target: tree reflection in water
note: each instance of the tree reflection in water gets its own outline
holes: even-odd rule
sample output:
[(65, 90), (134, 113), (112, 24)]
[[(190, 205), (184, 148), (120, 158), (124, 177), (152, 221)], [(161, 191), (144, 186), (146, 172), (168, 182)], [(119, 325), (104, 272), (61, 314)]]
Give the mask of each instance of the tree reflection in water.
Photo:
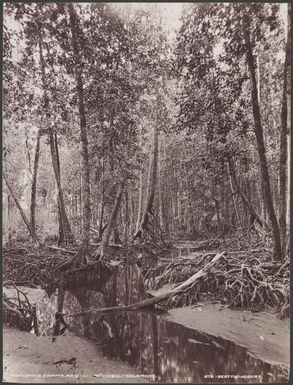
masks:
[[(161, 316), (157, 315), (150, 311), (133, 312), (116, 312), (105, 314), (104, 319), (111, 326), (113, 337), (109, 333), (107, 327), (102, 323), (99, 314), (91, 314), (89, 336), (96, 341), (105, 355), (110, 358), (123, 360), (134, 366), (138, 367), (141, 373), (156, 375), (156, 381), (169, 382), (232, 382), (241, 383), (246, 382), (259, 383), (278, 382), (286, 380), (283, 376), (281, 369), (253, 357), (245, 348), (235, 345), (233, 342), (216, 337), (167, 321)], [(118, 270), (107, 284), (103, 293), (92, 292), (89, 298), (89, 306), (98, 307), (106, 307), (130, 304), (146, 297), (141, 288), (141, 282), (139, 278), (139, 270), (134, 266), (129, 266)], [(71, 295), (67, 293), (64, 303), (64, 311), (76, 311), (82, 305)], [(83, 334), (84, 330), (82, 318), (75, 318), (71, 325), (71, 331), (79, 335)], [(253, 375), (258, 377), (248, 378), (216, 378), (217, 375)]]

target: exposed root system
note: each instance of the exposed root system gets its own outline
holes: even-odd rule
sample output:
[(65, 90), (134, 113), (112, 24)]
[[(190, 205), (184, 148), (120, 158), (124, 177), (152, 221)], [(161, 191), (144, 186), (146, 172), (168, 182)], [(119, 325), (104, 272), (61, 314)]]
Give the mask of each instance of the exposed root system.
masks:
[[(240, 257), (227, 256), (220, 264), (214, 266), (207, 274), (184, 291), (169, 299), (167, 303), (168, 307), (175, 307), (193, 304), (197, 302), (202, 295), (207, 294), (219, 299), (232, 308), (245, 308), (254, 311), (258, 311), (266, 307), (270, 307), (279, 309), (281, 318), (287, 316), (289, 309), (289, 279), (288, 260), (284, 264), (268, 262), (265, 257), (261, 258), (257, 258), (252, 255), (245, 254)], [(185, 259), (173, 261), (169, 263), (164, 263), (154, 268), (148, 270), (145, 276), (146, 285), (150, 288), (157, 289), (166, 284), (179, 283), (186, 280), (213, 258), (214, 254), (207, 253), (193, 259)]]
[(232, 308), (241, 308), (253, 311), (259, 311), (267, 307), (278, 309), (280, 319), (289, 316), (289, 259), (283, 262), (272, 262), (269, 254), (265, 251), (256, 253), (239, 251), (231, 252), (206, 271), (205, 269), (215, 257), (215, 252), (201, 253), (197, 252), (193, 258), (180, 258), (167, 262), (160, 261), (159, 257), (167, 257), (171, 250), (169, 246), (159, 247), (156, 243), (143, 243), (123, 245), (117, 249), (109, 247), (106, 250), (106, 257), (101, 261), (90, 260), (86, 265), (72, 266), (65, 270), (59, 270), (57, 266), (64, 265), (69, 259), (74, 250), (58, 249), (29, 249), (23, 248), (3, 250), (3, 274), (4, 280), (10, 280), (32, 286), (37, 285), (46, 289), (50, 296), (57, 287), (70, 290), (78, 287), (93, 290), (103, 291), (103, 287), (109, 279), (116, 264), (137, 264), (143, 269), (146, 288), (157, 290), (165, 284), (181, 284), (203, 269), (206, 273), (183, 289), (159, 301), (168, 308), (194, 304), (203, 296), (211, 296), (218, 299)]
[(30, 332), (33, 328), (35, 332), (38, 336), (38, 327), (35, 307), (31, 305), (26, 294), (22, 291), (15, 285), (13, 281), (7, 281), (3, 283), (3, 287), (13, 287), (15, 290), (16, 296), (8, 296), (4, 291), (2, 301), (3, 313), (3, 322), (19, 328), (21, 330)]

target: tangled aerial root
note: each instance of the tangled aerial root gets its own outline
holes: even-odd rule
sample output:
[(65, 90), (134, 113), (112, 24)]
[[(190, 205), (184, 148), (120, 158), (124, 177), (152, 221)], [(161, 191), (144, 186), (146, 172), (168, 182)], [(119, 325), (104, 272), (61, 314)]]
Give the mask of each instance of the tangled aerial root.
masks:
[[(114, 267), (107, 260), (118, 259), (120, 263), (141, 265), (144, 270), (145, 286), (156, 290), (166, 284), (180, 284), (207, 266), (215, 256), (214, 252), (203, 253), (193, 258), (178, 259), (157, 264), (158, 246), (150, 242), (125, 245), (117, 250), (108, 249), (109, 257), (102, 261), (91, 261), (88, 265), (75, 267), (62, 271), (58, 271), (58, 264), (69, 259), (68, 252), (73, 253), (75, 252), (61, 249), (57, 253), (47, 249), (37, 250), (31, 250), (24, 248), (3, 250), (3, 280), (13, 280), (16, 284), (37, 285), (47, 289), (48, 294), (54, 292), (56, 287), (67, 289), (82, 287), (100, 291), (111, 275)], [(232, 308), (240, 308), (258, 311), (267, 308), (278, 309), (280, 319), (289, 316), (289, 258), (283, 262), (272, 262), (269, 253), (260, 251), (255, 254), (251, 252), (231, 252), (214, 265), (202, 276), (179, 292), (163, 300), (167, 307), (175, 307), (188, 305), (196, 303), (204, 294), (218, 299)], [(170, 247), (163, 246), (159, 255), (163, 256), (170, 255)], [(142, 263), (146, 259), (154, 261), (147, 267)]]
[(11, 281), (7, 281), (3, 283), (3, 287), (6, 288), (12, 287), (15, 289), (16, 297), (14, 296), (9, 297), (4, 291), (3, 294), (2, 302), (3, 312), (3, 322), (19, 328), (21, 330), (30, 332), (33, 328), (35, 332), (38, 336), (38, 326), (35, 307), (31, 305), (26, 294), (22, 291)]
[(24, 284), (31, 286), (35, 285), (44, 287), (51, 279), (54, 268), (67, 257), (59, 252), (60, 253), (53, 252), (46, 249), (38, 249), (27, 247), (8, 249), (3, 248), (3, 278), (6, 280), (11, 280), (18, 284)]
[[(211, 268), (206, 275), (179, 294), (169, 299), (167, 303), (167, 307), (175, 307), (193, 304), (198, 301), (202, 294), (207, 294), (217, 298), (232, 308), (243, 308), (258, 311), (267, 307), (276, 308), (280, 311), (279, 316), (283, 318), (289, 315), (289, 262), (282, 263), (268, 262), (265, 257), (259, 258), (247, 254), (240, 257), (228, 256), (219, 263)], [(188, 259), (178, 260), (162, 264), (154, 268), (149, 269), (145, 275), (145, 280), (148, 287), (156, 290), (166, 284), (175, 283), (181, 283), (198, 271), (212, 259), (215, 254), (207, 253), (199, 257), (192, 259)]]

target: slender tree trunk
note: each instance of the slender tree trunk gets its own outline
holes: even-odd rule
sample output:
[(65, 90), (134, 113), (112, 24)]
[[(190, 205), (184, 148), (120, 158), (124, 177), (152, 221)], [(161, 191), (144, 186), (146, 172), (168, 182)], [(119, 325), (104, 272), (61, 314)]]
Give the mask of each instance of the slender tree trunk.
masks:
[[(57, 137), (54, 133), (51, 124), (48, 128), (49, 134), (49, 141), (51, 154), (54, 173), (57, 187), (58, 191), (58, 202), (59, 222), (59, 226), (61, 230), (59, 234), (58, 244), (65, 243), (72, 241), (73, 237), (68, 219), (65, 208), (62, 188), (61, 184), (60, 165), (57, 141)], [(46, 113), (46, 117), (49, 119), (51, 115), (49, 111), (49, 100), (47, 94), (47, 87), (45, 75), (45, 64), (43, 54), (42, 40), (42, 36), (40, 33), (39, 51), (41, 71), (44, 99), (44, 106)]]
[[(236, 191), (240, 196), (244, 205), (246, 206), (250, 213), (251, 217), (257, 221), (261, 227), (264, 227), (264, 224), (258, 213), (256, 211), (251, 203), (247, 198), (241, 189), (238, 181), (237, 178), (233, 162), (230, 158), (228, 164), (228, 169), (232, 184), (232, 180), (233, 181), (236, 189)], [(231, 185), (231, 189), (233, 188), (232, 185)]]
[(61, 178), (60, 165), (59, 152), (58, 147), (57, 134), (55, 133), (52, 138), (50, 134), (50, 139), (51, 151), (53, 155), (55, 167), (55, 175), (57, 183), (58, 193), (59, 215), (59, 227), (60, 225), (59, 233), (59, 237), (58, 244), (66, 243), (72, 241), (73, 236), (71, 230), (70, 224), (66, 213), (63, 192), (61, 184)]
[[(63, 308), (65, 296), (65, 290), (61, 288), (58, 288), (57, 303), (57, 309), (58, 313), (62, 313), (63, 312)], [(57, 319), (54, 327), (53, 334), (54, 336), (58, 336), (59, 334), (61, 324), (59, 319)]]
[[(71, 225), (66, 213), (64, 198), (63, 192), (61, 184), (61, 177), (60, 162), (58, 146), (57, 134), (57, 130), (53, 131), (52, 127), (49, 127), (49, 138), (52, 158), (55, 176), (56, 181), (58, 190), (58, 194), (59, 232), (58, 244), (73, 242), (74, 238), (71, 229)], [(56, 77), (56, 73), (54, 69), (53, 60), (51, 62), (51, 73), (53, 77)], [(42, 74), (44, 89), (46, 90), (45, 74), (43, 70)], [(44, 60), (43, 61), (43, 54), (41, 63), (44, 71), (45, 67)], [(47, 54), (50, 58), (50, 51), (47, 45)], [(53, 126), (56, 126), (55, 121)], [(42, 55), (42, 48), (40, 51)]]
[(239, 214), (235, 199), (235, 193), (233, 189), (232, 179), (230, 170), (229, 165), (229, 163), (227, 163), (228, 171), (229, 180), (231, 193), (232, 193), (232, 197), (234, 209), (237, 221), (239, 227), (241, 226)]
[(7, 234), (8, 232), (7, 238), (8, 242), (7, 243), (9, 248), (11, 246), (12, 236), (11, 231), (12, 233), (12, 225), (11, 221), (12, 217), (11, 212), (11, 198), (9, 194), (7, 194)]
[(163, 188), (162, 177), (162, 143), (160, 143), (159, 149), (159, 153), (158, 172), (158, 186), (159, 192), (158, 190), (159, 204), (159, 214), (160, 226), (163, 231), (165, 230), (165, 225), (164, 206)]
[[(139, 175), (139, 190), (138, 205), (137, 218), (136, 227), (135, 231), (137, 232), (139, 229), (142, 214), (143, 200), (143, 166), (142, 163), (140, 168)], [(140, 148), (142, 145), (142, 132), (140, 132)]]
[(130, 197), (130, 224), (129, 228), (128, 239), (129, 239), (135, 230), (134, 228), (135, 222), (134, 214), (135, 212), (135, 204), (132, 190), (131, 192)]
[(30, 220), (31, 226), (34, 232), (36, 231), (35, 224), (35, 219), (36, 199), (37, 179), (38, 168), (39, 164), (40, 148), (40, 142), (41, 134), (39, 129), (37, 136), (37, 140), (35, 154), (33, 172), (33, 177), (31, 190), (31, 194), (30, 215)]
[(35, 243), (37, 243), (40, 247), (40, 242), (36, 234), (26, 216), (18, 200), (14, 194), (9, 183), (8, 182), (4, 174), (3, 173), (3, 177), (5, 181), (9, 191), (15, 202), (17, 207), (26, 226), (28, 230), (30, 235)]
[(104, 200), (102, 197), (101, 206), (101, 212), (99, 224), (99, 238), (101, 239), (102, 237), (104, 226), (103, 227), (104, 215)]
[(81, 63), (78, 42), (78, 33), (77, 35), (78, 27), (77, 16), (72, 3), (68, 3), (68, 6), (70, 18), (70, 25), (72, 37), (72, 45), (74, 57), (74, 66), (77, 89), (78, 102), (80, 121), (80, 134), (81, 144), (82, 166), (82, 184), (83, 206), (83, 228), (82, 234), (83, 238), (82, 243), (82, 262), (84, 262), (84, 256), (89, 255), (90, 227), (91, 210), (90, 207), (90, 183), (89, 160), (87, 130), (83, 86)]
[(144, 170), (140, 169), (139, 176), (139, 192), (138, 207), (137, 220), (136, 227), (136, 231), (140, 230), (139, 229), (140, 224), (141, 220), (142, 211), (143, 193), (143, 171)]
[(165, 202), (166, 205), (165, 210), (166, 217), (165, 220), (165, 232), (168, 233), (172, 227), (173, 224), (171, 215), (172, 211), (172, 191), (171, 187), (172, 187), (171, 181), (170, 168), (168, 164), (168, 160), (165, 141), (162, 142), (164, 153), (164, 157), (166, 164), (166, 186), (165, 195), (166, 193)]
[[(79, 231), (81, 234), (83, 227), (83, 217), (82, 212), (83, 214), (83, 203), (82, 186), (83, 182), (82, 181), (82, 173), (80, 173), (79, 184), (80, 182), (79, 195)], [(82, 167), (81, 161), (80, 160), (79, 169), (80, 171)]]
[(74, 198), (72, 193), (70, 196), (70, 208), (69, 217), (70, 227), (73, 228), (73, 224), (74, 210)]
[(124, 241), (126, 242), (128, 241), (129, 231), (130, 220), (129, 213), (129, 194), (127, 190), (125, 193), (125, 205), (124, 214), (125, 212), (124, 219)]
[(59, 230), (59, 235), (58, 244), (66, 243), (72, 241), (73, 237), (71, 230), (69, 221), (66, 212), (61, 182), (60, 167), (60, 163), (59, 159), (57, 142), (56, 135), (51, 131), (49, 134), (49, 141), (52, 160), (53, 167), (57, 188), (58, 196)]
[(158, 157), (158, 145), (159, 135), (157, 126), (155, 124), (153, 132), (153, 147), (152, 158), (149, 165), (148, 182), (147, 194), (144, 211), (143, 212), (139, 227), (133, 239), (139, 238), (143, 235), (144, 231), (150, 231), (149, 226), (150, 218), (153, 214), (153, 207), (156, 187), (157, 181)]
[(288, 171), (288, 113), (287, 103), (288, 103), (287, 97), (289, 85), (288, 79), (288, 75), (290, 68), (290, 57), (291, 53), (290, 46), (291, 41), (290, 36), (291, 31), (290, 30), (290, 4), (288, 4), (288, 25), (286, 49), (285, 58), (283, 78), (283, 91), (282, 102), (281, 117), (280, 140), (280, 155), (279, 178), (280, 183), (279, 192), (279, 220), (281, 236), (282, 255), (284, 256), (286, 253), (286, 240), (287, 226), (286, 222), (287, 206), (287, 187), (288, 179), (287, 175)]
[(184, 171), (186, 182), (187, 202), (187, 211), (186, 213), (188, 222), (187, 223), (187, 233), (189, 237), (189, 238), (193, 239), (196, 235), (197, 234), (196, 223), (193, 212), (192, 196), (193, 188), (191, 179), (188, 174), (188, 169), (187, 165), (184, 166)]
[(279, 226), (273, 202), (271, 186), (266, 156), (263, 131), (258, 100), (258, 92), (255, 71), (254, 59), (251, 42), (250, 41), (250, 29), (248, 17), (245, 16), (243, 25), (244, 27), (244, 35), (246, 47), (246, 57), (251, 79), (251, 87), (252, 85), (251, 93), (254, 123), (254, 130), (257, 142), (257, 145), (260, 162), (261, 172), (264, 188), (264, 193), (270, 219), (272, 225), (274, 241), (274, 259), (278, 260), (282, 258), (281, 239)]
[(220, 212), (219, 201), (217, 198), (214, 198), (215, 208), (216, 208), (216, 212), (218, 227), (218, 236), (221, 236), (224, 244), (225, 244), (225, 234)]
[(104, 182), (104, 159), (102, 159), (102, 171), (101, 192), (101, 211), (99, 225), (99, 234), (100, 240), (102, 237), (103, 230), (104, 212), (104, 197), (105, 193)]
[(124, 268), (124, 272), (125, 290), (125, 302), (124, 302), (126, 306), (128, 306), (130, 302), (130, 289), (131, 283), (129, 279), (129, 265), (126, 265)]
[(125, 185), (125, 181), (123, 181), (119, 185), (112, 211), (106, 228), (102, 236), (101, 243), (96, 253), (95, 252), (95, 257), (103, 258), (106, 246), (107, 246), (109, 242), (110, 236), (114, 227), (121, 203), (123, 193)]
[(79, 222), (78, 217), (79, 219), (78, 206), (78, 192), (75, 192), (74, 197), (74, 226), (75, 236), (78, 232)]

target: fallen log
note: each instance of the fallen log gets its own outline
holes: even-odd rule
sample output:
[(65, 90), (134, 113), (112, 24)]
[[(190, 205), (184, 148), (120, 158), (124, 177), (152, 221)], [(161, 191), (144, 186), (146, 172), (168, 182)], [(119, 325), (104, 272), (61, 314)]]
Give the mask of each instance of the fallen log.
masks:
[(184, 282), (167, 292), (157, 296), (152, 297), (130, 305), (124, 306), (120, 306), (98, 309), (87, 309), (80, 312), (67, 315), (67, 317), (81, 316), (91, 312), (95, 313), (102, 313), (114, 311), (127, 311), (138, 310), (143, 308), (152, 306), (172, 297), (177, 294), (178, 294), (194, 284), (198, 280), (206, 276), (210, 269), (226, 255), (226, 251), (216, 254), (214, 257), (209, 263), (196, 273)]

